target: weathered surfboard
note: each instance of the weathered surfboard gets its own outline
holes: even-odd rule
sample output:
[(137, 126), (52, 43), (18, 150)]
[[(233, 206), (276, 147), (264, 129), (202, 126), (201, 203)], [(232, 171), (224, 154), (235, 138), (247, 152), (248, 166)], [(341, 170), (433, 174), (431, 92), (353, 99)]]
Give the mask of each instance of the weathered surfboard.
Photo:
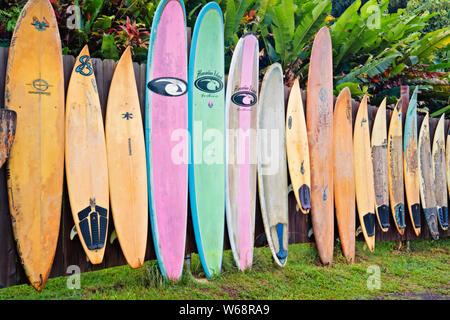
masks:
[(310, 161), (305, 116), (301, 92), (298, 79), (296, 79), (293, 84), (289, 96), (286, 119), (286, 149), (290, 177), (293, 191), (300, 210), (305, 214), (309, 213), (311, 208), (310, 199), (310, 185), (311, 181), (310, 174)]
[(334, 239), (334, 206), (332, 149), (333, 143), (333, 78), (331, 38), (327, 27), (322, 27), (316, 35), (312, 49), (308, 76), (306, 114), (307, 131), (310, 154), (311, 176), (311, 214), (314, 236), (321, 261), (326, 265), (331, 264), (333, 259)]
[(427, 113), (423, 120), (420, 130), (418, 143), (419, 165), (419, 179), (420, 198), (421, 198), (424, 215), (432, 238), (436, 240), (439, 239), (439, 235), (437, 217), (438, 212), (437, 211), (436, 200), (433, 187), (434, 181), (431, 152), (429, 125), (429, 114)]
[(374, 211), (375, 205), (375, 196), (374, 185), (373, 166), (371, 156), (370, 136), (368, 119), (367, 102), (367, 93), (363, 98), (359, 106), (354, 125), (353, 141), (354, 151), (355, 177), (356, 199), (360, 224), (367, 246), (372, 253), (374, 251), (375, 243), (375, 215)]
[(388, 163), (388, 144), (386, 118), (386, 97), (380, 105), (376, 114), (372, 128), (371, 143), (374, 178), (375, 200), (375, 212), (379, 226), (383, 232), (387, 232), (390, 226), (389, 219), (389, 186)]
[(255, 225), (256, 169), (256, 135), (258, 96), (259, 51), (257, 37), (250, 33), (245, 35), (239, 40), (232, 57), (228, 78), (226, 96), (226, 127), (228, 135), (226, 142), (226, 218), (230, 244), (235, 262), (241, 271), (251, 267), (253, 258), (254, 231)]
[(225, 217), (225, 171), (224, 156), (225, 139), (224, 58), (223, 19), (221, 9), (214, 1), (203, 7), (198, 16), (193, 33), (191, 45), (189, 71), (189, 129), (192, 149), (189, 167), (189, 185), (190, 205), (195, 236), (199, 256), (206, 276), (210, 278), (220, 273), (222, 261)]
[(339, 94), (335, 103), (333, 125), (333, 164), (334, 198), (337, 224), (338, 224), (339, 237), (344, 257), (346, 258), (348, 263), (353, 263), (355, 256), (355, 186), (354, 167), (353, 146), (352, 123), (352, 114), (351, 95), (350, 91), (346, 86)]
[(127, 47), (116, 67), (109, 90), (105, 127), (108, 166), (110, 193), (111, 212), (117, 236), (124, 255), (129, 265), (133, 268), (141, 267), (144, 261), (146, 248), (148, 227), (148, 204), (147, 175), (144, 134), (138, 94), (131, 54), (131, 48)]
[(403, 235), (406, 227), (405, 220), (404, 188), (403, 169), (402, 138), (402, 110), (401, 97), (397, 102), (392, 113), (389, 129), (388, 140), (388, 162), (389, 184), (389, 189), (391, 209), (395, 226), (400, 234)]
[(154, 15), (149, 43), (147, 66), (147, 83), (145, 113), (145, 128), (149, 195), (150, 217), (154, 245), (159, 267), (163, 276), (167, 279), (177, 280), (181, 277), (184, 259), (186, 234), (187, 216), (188, 158), (188, 139), (187, 135), (188, 123), (187, 70), (186, 16), (183, 1), (175, 0), (163, 0), (159, 4)]
[(57, 22), (49, 0), (30, 0), (24, 7), (18, 18), (12, 38), (7, 63), (5, 97), (5, 108), (16, 112), (18, 124), (15, 133), (15, 141), (10, 153), (7, 179), (10, 210), (14, 234), (20, 259), (31, 285), (39, 291), (43, 288), (49, 276), (54, 257), (58, 239), (61, 213), (64, 166), (64, 87), (61, 45)]
[(410, 100), (405, 119), (405, 126), (403, 138), (403, 159), (404, 181), (407, 204), (408, 210), (415, 234), (419, 237), (421, 230), (421, 223), (419, 197), (419, 172), (418, 167), (419, 159), (417, 145), (418, 136), (417, 115), (417, 87), (416, 87)]
[(68, 192), (73, 219), (83, 248), (92, 264), (98, 264), (102, 262), (105, 250), (109, 216), (109, 190), (107, 158), (104, 127), (94, 71), (87, 44), (76, 59), (71, 76), (67, 91), (66, 104), (65, 141), (65, 161)]
[[(446, 140), (446, 170), (447, 186), (448, 192), (450, 197), (450, 128), (448, 129)], [(448, 223), (448, 214), (447, 216), (447, 225)]]
[(261, 87), (257, 118), (257, 138), (258, 160), (257, 169), (260, 205), (266, 237), (274, 259), (278, 265), (283, 266), (287, 263), (288, 249), (288, 188), (285, 137), (285, 115), (284, 96), (283, 73), (280, 63), (274, 63), (266, 71)]
[(448, 230), (448, 223), (447, 186), (445, 162), (445, 133), (444, 129), (445, 115), (443, 113), (436, 127), (433, 140), (432, 151), (432, 156), (433, 172), (434, 182), (433, 186), (436, 199), (436, 203), (438, 212), (438, 216), (437, 216), (440, 227), (444, 230)]

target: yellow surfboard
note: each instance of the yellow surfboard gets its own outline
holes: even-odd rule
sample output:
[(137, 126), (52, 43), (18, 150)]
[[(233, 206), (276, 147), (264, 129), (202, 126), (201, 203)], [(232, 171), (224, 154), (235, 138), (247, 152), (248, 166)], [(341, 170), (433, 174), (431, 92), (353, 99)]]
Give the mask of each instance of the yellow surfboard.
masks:
[(111, 211), (117, 236), (124, 255), (129, 265), (133, 268), (142, 266), (145, 256), (148, 226), (148, 206), (147, 177), (144, 134), (138, 94), (132, 61), (130, 47), (128, 47), (123, 54), (115, 69), (109, 92), (105, 127), (107, 148)]
[(64, 167), (64, 90), (63, 69), (60, 37), (56, 20), (51, 4), (46, 0), (31, 0), (24, 7), (18, 19), (10, 46), (7, 67), (5, 95), (5, 107), (17, 112), (17, 124), (15, 141), (11, 151), (8, 166), (8, 190), (13, 229), (19, 255), (27, 276), (32, 286), (38, 290), (42, 289), (48, 279), (56, 249), (59, 231), (61, 211)]
[(65, 161), (68, 191), (74, 222), (83, 248), (92, 264), (98, 264), (102, 262), (105, 250), (109, 211), (109, 194), (107, 160), (105, 136), (98, 92), (92, 62), (86, 45), (76, 59), (67, 91), (66, 108)]

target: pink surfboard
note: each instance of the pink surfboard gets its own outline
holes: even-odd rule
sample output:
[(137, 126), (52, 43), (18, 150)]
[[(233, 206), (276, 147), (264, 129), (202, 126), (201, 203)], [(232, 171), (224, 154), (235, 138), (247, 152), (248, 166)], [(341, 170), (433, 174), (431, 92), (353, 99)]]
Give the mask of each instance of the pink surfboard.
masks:
[(176, 280), (181, 279), (185, 250), (186, 226), (187, 221), (188, 137), (187, 133), (188, 123), (187, 70), (186, 14), (183, 2), (176, 0), (163, 0), (159, 4), (154, 16), (151, 32), (147, 65), (147, 82), (145, 116), (145, 128), (149, 195), (150, 217), (154, 246), (160, 270), (165, 279)]

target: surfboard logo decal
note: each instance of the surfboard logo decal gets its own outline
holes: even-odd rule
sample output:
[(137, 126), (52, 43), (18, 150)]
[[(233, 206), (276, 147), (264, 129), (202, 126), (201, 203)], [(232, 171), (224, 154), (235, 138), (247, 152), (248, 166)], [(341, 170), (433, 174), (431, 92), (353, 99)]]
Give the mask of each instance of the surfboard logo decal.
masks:
[(204, 76), (199, 78), (194, 82), (194, 86), (198, 89), (204, 92), (211, 93), (216, 93), (222, 90), (224, 86), (222, 81), (218, 77), (212, 76)]
[(39, 31), (45, 31), (48, 27), (49, 29), (49, 24), (45, 17), (43, 17), (42, 21), (38, 21), (40, 20), (36, 17), (33, 17), (33, 23), (30, 23)]
[(235, 104), (244, 107), (250, 107), (256, 104), (257, 100), (256, 96), (253, 92), (249, 91), (239, 91), (237, 92), (231, 96), (231, 101)]
[(157, 78), (150, 81), (147, 85), (148, 89), (157, 94), (165, 96), (169, 96), (175, 97), (183, 95), (187, 92), (187, 82), (181, 79), (172, 77), (160, 77), (162, 78)]
[(80, 64), (76, 67), (75, 71), (79, 73), (84, 76), (90, 76), (93, 72), (92, 66), (90, 62), (90, 57), (87, 55), (83, 55), (85, 56), (81, 56), (79, 59)]

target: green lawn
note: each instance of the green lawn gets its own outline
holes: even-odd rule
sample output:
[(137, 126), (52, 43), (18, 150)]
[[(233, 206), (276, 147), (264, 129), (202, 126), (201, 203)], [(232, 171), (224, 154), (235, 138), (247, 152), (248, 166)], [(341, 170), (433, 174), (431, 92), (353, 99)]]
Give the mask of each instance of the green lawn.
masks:
[[(50, 279), (40, 294), (26, 284), (0, 290), (0, 299), (315, 299), (421, 299), (425, 298), (442, 299), (450, 299), (450, 239), (442, 239), (438, 241), (424, 240), (411, 241), (408, 248), (405, 242), (399, 250), (398, 243), (390, 242), (377, 242), (375, 252), (371, 253), (363, 247), (363, 242), (357, 242), (356, 261), (353, 265), (347, 265), (338, 246), (335, 250), (335, 261), (331, 267), (321, 267), (315, 246), (308, 244), (290, 244), (288, 262), (285, 268), (280, 268), (273, 264), (269, 248), (256, 248), (254, 255), (254, 265), (251, 271), (241, 272), (236, 268), (230, 251), (225, 251), (222, 274), (213, 280), (205, 279), (197, 254), (193, 255), (190, 270), (185, 266), (182, 282), (175, 284), (166, 283), (161, 277), (155, 260), (146, 262), (143, 268), (134, 270), (127, 266), (122, 266), (94, 272), (81, 274), (81, 289), (67, 289), (68, 277)], [(370, 270), (379, 270), (380, 288), (368, 289), (368, 278), (376, 276)]]

